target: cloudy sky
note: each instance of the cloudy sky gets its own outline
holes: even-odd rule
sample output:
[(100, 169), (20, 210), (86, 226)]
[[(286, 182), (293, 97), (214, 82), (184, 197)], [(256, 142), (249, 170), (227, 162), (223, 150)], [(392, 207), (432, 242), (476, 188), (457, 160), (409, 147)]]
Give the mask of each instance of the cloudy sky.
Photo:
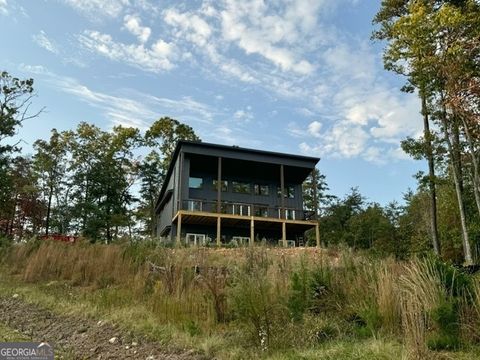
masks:
[(342, 196), (354, 185), (371, 200), (384, 204), (393, 199), (401, 200), (403, 192), (416, 185), (412, 175), (424, 165), (407, 158), (398, 145), (402, 138), (419, 134), (421, 123), (418, 100), (415, 95), (401, 94), (402, 80), (384, 70), (381, 59), (382, 45), (370, 42), (371, 22), (381, 0), (198, 0), (192, 1), (116, 0), (0, 0), (0, 68), (20, 77), (34, 77), (38, 94), (34, 105), (47, 107), (41, 117), (25, 124), (19, 135), (24, 139), (24, 151), (28, 152), (35, 138), (48, 138), (50, 128), (72, 129), (81, 121), (92, 122), (105, 129), (118, 124), (146, 129), (157, 118), (169, 116), (191, 125), (204, 141), (322, 157), (318, 168), (326, 175), (332, 193)]

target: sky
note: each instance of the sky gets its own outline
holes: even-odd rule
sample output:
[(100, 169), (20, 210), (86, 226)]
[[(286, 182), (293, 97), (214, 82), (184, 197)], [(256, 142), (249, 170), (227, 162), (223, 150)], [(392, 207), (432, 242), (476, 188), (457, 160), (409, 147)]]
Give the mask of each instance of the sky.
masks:
[(368, 200), (385, 204), (393, 200), (401, 201), (403, 193), (417, 185), (412, 175), (426, 166), (409, 158), (400, 148), (400, 141), (406, 137), (421, 135), (420, 105), (417, 95), (399, 92), (404, 79), (385, 71), (382, 64), (383, 43), (371, 42), (372, 20), (380, 5), (380, 0), (198, 0), (182, 1), (119, 0), (0, 0), (0, 69), (22, 78), (34, 78), (37, 95), (33, 110), (46, 107), (38, 118), (27, 121), (19, 132), (25, 153), (31, 152), (33, 142), (39, 138), (47, 139), (52, 128), (63, 130), (73, 129), (83, 120), (107, 130), (117, 125), (132, 126), (145, 130), (157, 119), (168, 116), (190, 125), (203, 141), (320, 157), (318, 168), (325, 175), (332, 194), (341, 197), (356, 185)]

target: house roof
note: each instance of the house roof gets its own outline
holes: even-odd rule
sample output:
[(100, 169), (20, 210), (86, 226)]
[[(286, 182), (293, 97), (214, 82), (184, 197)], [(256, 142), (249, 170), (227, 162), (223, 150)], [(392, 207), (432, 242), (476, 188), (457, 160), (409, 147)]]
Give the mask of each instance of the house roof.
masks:
[(165, 178), (156, 204), (158, 208), (159, 201), (163, 198), (170, 178), (172, 174), (174, 166), (176, 162), (182, 147), (184, 146), (193, 147), (197, 147), (203, 149), (208, 149), (224, 151), (233, 151), (237, 153), (241, 153), (267, 156), (286, 159), (305, 161), (311, 162), (315, 164), (320, 160), (320, 158), (293, 154), (276, 152), (263, 150), (246, 148), (237, 146), (232, 146), (196, 141), (179, 140), (177, 143)]

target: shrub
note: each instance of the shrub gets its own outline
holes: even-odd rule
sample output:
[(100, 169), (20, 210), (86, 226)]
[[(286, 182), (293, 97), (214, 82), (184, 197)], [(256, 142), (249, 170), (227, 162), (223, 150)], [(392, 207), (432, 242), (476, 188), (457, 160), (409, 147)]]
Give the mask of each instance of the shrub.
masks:
[(445, 300), (437, 307), (431, 311), (431, 317), (436, 326), (436, 330), (429, 338), (427, 343), (429, 348), (433, 350), (456, 350), (460, 345), (458, 315), (458, 302), (454, 299), (448, 299), (450, 300)]
[(291, 317), (293, 321), (300, 321), (303, 319), (303, 315), (306, 310), (308, 306), (309, 300), (309, 282), (308, 273), (304, 271), (300, 273), (294, 272), (291, 277), (291, 285), (290, 294), (287, 305), (290, 312)]

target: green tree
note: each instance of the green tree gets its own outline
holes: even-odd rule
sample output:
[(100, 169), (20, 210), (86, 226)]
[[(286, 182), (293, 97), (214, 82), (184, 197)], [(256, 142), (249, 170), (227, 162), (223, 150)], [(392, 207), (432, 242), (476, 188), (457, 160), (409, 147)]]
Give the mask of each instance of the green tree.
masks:
[(69, 141), (69, 146), (71, 153), (70, 171), (72, 172), (73, 197), (78, 200), (74, 205), (74, 212), (79, 221), (81, 231), (85, 235), (93, 239), (105, 238), (108, 243), (118, 236), (120, 227), (131, 227), (131, 206), (136, 200), (132, 194), (131, 189), (138, 175), (138, 161), (133, 152), (140, 144), (140, 135), (139, 130), (134, 128), (114, 127), (111, 132), (104, 131), (93, 125), (81, 123)]
[[(428, 122), (432, 120), (437, 121), (443, 134), (443, 140), (448, 150), (449, 166), (456, 193), (465, 263), (472, 263), (472, 257), (467, 222), (469, 217), (465, 208), (464, 169), (463, 165), (465, 152), (472, 159), (473, 185), (479, 216), (480, 212), (479, 170), (474, 139), (471, 130), (471, 120), (477, 108), (474, 104), (478, 104), (479, 75), (479, 64), (480, 4), (475, 0), (454, 1), (442, 0), (383, 0), (381, 9), (373, 21), (381, 27), (374, 34), (375, 38), (388, 41), (384, 56), (385, 67), (407, 77), (409, 91), (417, 90), (422, 100), (422, 112), (424, 119), (424, 153), (429, 162), (429, 176), (431, 203), (432, 209), (436, 198), (433, 189), (435, 179), (431, 138)], [(468, 140), (468, 151), (462, 147), (462, 136)], [(440, 249), (433, 236), (434, 250)], [(436, 234), (433, 230), (434, 220), (432, 210), (432, 234)]]
[(0, 73), (0, 221), (8, 223), (8, 218), (10, 210), (7, 204), (11, 202), (13, 195), (14, 185), (12, 181), (10, 168), (12, 159), (10, 155), (19, 150), (18, 146), (19, 142), (12, 139), (17, 133), (18, 129), (24, 121), (38, 116), (40, 112), (32, 113), (29, 110), (31, 105), (31, 101), (34, 96), (33, 79), (28, 79), (22, 80), (12, 76), (8, 72), (4, 71)]
[(55, 129), (52, 129), (49, 141), (41, 140), (37, 140), (34, 144), (35, 153), (33, 158), (34, 162), (34, 168), (38, 175), (42, 190), (47, 200), (47, 208), (45, 224), (45, 235), (49, 235), (50, 226), (51, 224), (52, 202), (55, 197), (58, 201), (59, 193), (65, 189), (63, 187), (66, 181), (67, 151), (66, 142), (64, 136)]
[(150, 128), (146, 131), (144, 138), (145, 145), (152, 148), (151, 152), (145, 157), (140, 165), (141, 187), (141, 193), (143, 204), (143, 210), (145, 221), (147, 225), (147, 232), (154, 236), (156, 231), (155, 226), (155, 206), (159, 193), (162, 184), (169, 166), (176, 145), (179, 140), (200, 141), (200, 139), (191, 127), (181, 123), (177, 120), (167, 117), (163, 117), (153, 123)]
[(326, 176), (320, 172), (316, 167), (308, 176), (304, 182), (302, 186), (303, 194), (303, 201), (305, 210), (313, 211), (317, 217), (321, 215), (322, 209), (331, 203), (335, 198), (335, 196), (328, 194), (329, 188), (326, 181)]

